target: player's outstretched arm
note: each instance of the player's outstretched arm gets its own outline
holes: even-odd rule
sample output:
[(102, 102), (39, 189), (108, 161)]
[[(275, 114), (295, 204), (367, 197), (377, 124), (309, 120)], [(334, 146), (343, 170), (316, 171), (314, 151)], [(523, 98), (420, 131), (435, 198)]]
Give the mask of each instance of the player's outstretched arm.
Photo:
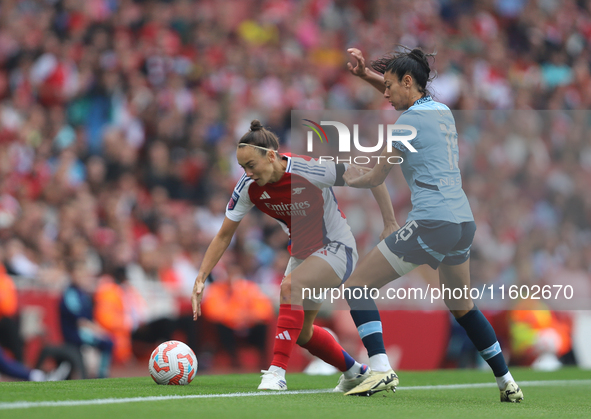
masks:
[(380, 236), (380, 240), (384, 239), (394, 232), (401, 228), (397, 223), (390, 195), (384, 182), (378, 186), (370, 189), (380, 209), (383, 218), (384, 228)]
[(229, 245), (234, 234), (240, 222), (233, 221), (226, 217), (219, 231), (209, 246), (205, 254), (196, 279), (194, 285), (191, 298), (193, 314), (193, 320), (196, 320), (201, 314), (201, 302), (203, 295), (204, 285), (207, 278), (224, 253)]
[(394, 148), (392, 152), (388, 153), (385, 147), (381, 155), (382, 156), (387, 157), (379, 159), (377, 164), (369, 171), (365, 171), (356, 166), (350, 165), (347, 170), (343, 175), (344, 180), (348, 186), (359, 188), (373, 188), (378, 186), (383, 183), (389, 172), (393, 166), (393, 164), (388, 162), (388, 158), (392, 156), (402, 154)]
[[(383, 181), (381, 184), (370, 189), (380, 209), (382, 216), (384, 225), (384, 229), (380, 236), (380, 240), (382, 240), (400, 228), (396, 221), (391, 199), (386, 185)], [(368, 173), (372, 169), (360, 166), (359, 166), (355, 166), (359, 171), (359, 173)]]
[(360, 50), (356, 48), (349, 48), (347, 51), (351, 54), (353, 63), (348, 62), (347, 67), (352, 74), (364, 80), (374, 87), (383, 94), (385, 89), (383, 75), (376, 73), (366, 66), (365, 60)]

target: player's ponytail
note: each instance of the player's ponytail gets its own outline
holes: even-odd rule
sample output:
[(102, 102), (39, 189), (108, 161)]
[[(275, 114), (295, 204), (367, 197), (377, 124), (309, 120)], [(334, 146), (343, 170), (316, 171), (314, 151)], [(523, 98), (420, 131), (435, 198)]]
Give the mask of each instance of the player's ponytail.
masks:
[(428, 58), (434, 57), (437, 53), (425, 54), (420, 48), (411, 49), (404, 46), (399, 46), (399, 51), (385, 56), (370, 63), (371, 68), (380, 74), (384, 74), (387, 72), (391, 72), (397, 76), (400, 81), (405, 74), (411, 75), (416, 82), (419, 92), (425, 95), (429, 94), (427, 88), (427, 84), (436, 76), (430, 77), (431, 70)]
[(431, 71), (429, 63), (427, 59), (427, 55), (421, 50), (417, 48), (415, 48), (408, 54), (411, 58), (415, 59), (419, 64), (423, 66), (427, 74), (428, 75)]
[(278, 151), (279, 145), (279, 141), (277, 136), (272, 132), (263, 127), (260, 121), (254, 118), (251, 122), (249, 131), (243, 135), (239, 142), (238, 147), (242, 144), (249, 144), (255, 146), (262, 155), (266, 154), (268, 150)]

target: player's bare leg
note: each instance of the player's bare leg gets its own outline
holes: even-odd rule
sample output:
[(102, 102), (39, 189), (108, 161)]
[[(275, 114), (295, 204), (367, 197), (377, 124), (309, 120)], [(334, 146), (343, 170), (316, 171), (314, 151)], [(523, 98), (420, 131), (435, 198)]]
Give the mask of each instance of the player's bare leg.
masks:
[(357, 385), (368, 371), (367, 367), (358, 363), (346, 353), (329, 332), (313, 324), (320, 307), (321, 303), (302, 299), (302, 289), (307, 288), (320, 290), (327, 287), (334, 287), (339, 285), (341, 281), (328, 262), (318, 257), (310, 256), (290, 274), (285, 277), (281, 285), (281, 303), (274, 348), (274, 355), (271, 367), (263, 372), (262, 381), (258, 389), (277, 390), (287, 389), (285, 378), (285, 371), (294, 344), (297, 343), (314, 355), (342, 371), (346, 380), (358, 377), (358, 381), (346, 381), (349, 385)]
[[(379, 391), (390, 390), (394, 391), (399, 382), (398, 377), (390, 365), (383, 342), (381, 319), (374, 301), (367, 294), (372, 289), (378, 289), (390, 282), (401, 277), (378, 248), (374, 248), (360, 263), (349, 279), (345, 283), (345, 287), (351, 291), (351, 295), (345, 294), (351, 309), (351, 314), (358, 329), (359, 335), (368, 351), (370, 359), (371, 374), (361, 383), (344, 394), (349, 395), (356, 395), (369, 396)], [(367, 292), (363, 292), (363, 298), (356, 298), (356, 289), (361, 292), (367, 286)]]

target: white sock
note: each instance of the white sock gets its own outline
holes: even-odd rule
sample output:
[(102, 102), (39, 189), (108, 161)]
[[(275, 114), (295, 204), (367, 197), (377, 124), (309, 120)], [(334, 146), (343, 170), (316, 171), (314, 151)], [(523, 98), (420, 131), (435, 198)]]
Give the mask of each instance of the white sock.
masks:
[(369, 362), (370, 368), (374, 371), (382, 372), (386, 372), (392, 369), (387, 354), (383, 353), (384, 354), (377, 354), (370, 357)]
[(274, 371), (284, 379), (285, 379), (286, 370), (280, 367), (279, 367), (272, 365), (269, 367), (269, 371), (273, 372)]
[(350, 379), (356, 377), (360, 372), (362, 365), (356, 361), (354, 365), (342, 374), (344, 375), (346, 379)]
[(495, 377), (499, 388), (502, 392), (505, 388), (509, 382), (514, 382), (514, 380), (510, 372), (507, 372), (506, 374), (501, 377)]

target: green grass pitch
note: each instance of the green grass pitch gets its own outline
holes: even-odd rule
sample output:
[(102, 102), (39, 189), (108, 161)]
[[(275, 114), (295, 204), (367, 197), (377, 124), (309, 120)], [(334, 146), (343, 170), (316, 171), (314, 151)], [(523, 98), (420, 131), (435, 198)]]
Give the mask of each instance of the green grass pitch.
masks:
[[(536, 372), (526, 369), (513, 368), (512, 373), (524, 391), (525, 401), (519, 404), (500, 403), (498, 390), (490, 373), (470, 370), (447, 370), (428, 372), (399, 372), (401, 383), (396, 393), (379, 393), (371, 397), (354, 397), (319, 391), (334, 388), (338, 376), (322, 377), (288, 373), (289, 394), (261, 392), (253, 397), (260, 378), (255, 374), (206, 376), (199, 376), (188, 386), (158, 386), (149, 377), (95, 380), (86, 380), (46, 383), (10, 382), (0, 383), (0, 418), (58, 418), (62, 419), (119, 418), (147, 419), (152, 418), (300, 418), (304, 419), (351, 418), (494, 418), (591, 418), (591, 372), (568, 367), (553, 373)], [(315, 392), (296, 394), (291, 392), (307, 390)], [(483, 386), (452, 386), (484, 383)], [(121, 398), (135, 401), (115, 402)], [(225, 397), (215, 396), (226, 393)]]

